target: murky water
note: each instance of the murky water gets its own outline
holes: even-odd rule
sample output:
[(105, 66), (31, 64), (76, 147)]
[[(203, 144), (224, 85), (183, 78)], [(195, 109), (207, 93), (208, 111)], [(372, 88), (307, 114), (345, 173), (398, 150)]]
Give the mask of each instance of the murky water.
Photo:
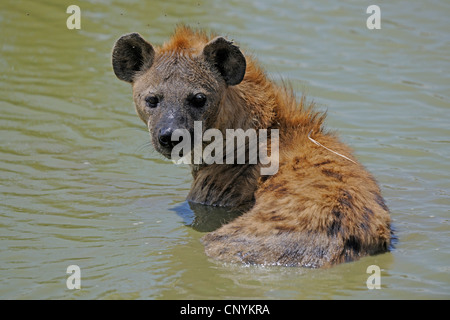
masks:
[[(66, 8), (74, 1), (1, 0), (0, 8), (0, 298), (9, 299), (303, 299), (347, 299), (450, 298), (450, 254), (449, 250), (450, 166), (450, 1), (400, 1), (381, 3), (381, 30), (366, 29), (367, 7), (374, 1), (175, 1), (75, 1), (81, 8), (81, 30), (68, 30)], [(274, 79), (288, 79), (298, 93), (304, 92), (328, 113), (327, 127), (339, 131), (343, 140), (354, 148), (358, 157), (378, 179), (392, 214), (398, 240), (394, 251), (324, 270), (276, 267), (264, 268), (221, 264), (208, 259), (199, 240), (209, 226), (201, 225), (208, 209), (196, 216), (185, 201), (191, 182), (189, 168), (173, 165), (148, 147), (148, 133), (134, 112), (130, 87), (114, 77), (110, 62), (110, 51), (115, 40), (122, 34), (137, 31), (156, 44), (165, 40), (179, 22), (216, 31), (238, 41), (242, 47), (256, 55)], [(78, 265), (81, 270), (81, 290), (69, 290), (66, 286), (68, 265)], [(381, 290), (369, 290), (366, 284), (370, 264), (381, 267)]]

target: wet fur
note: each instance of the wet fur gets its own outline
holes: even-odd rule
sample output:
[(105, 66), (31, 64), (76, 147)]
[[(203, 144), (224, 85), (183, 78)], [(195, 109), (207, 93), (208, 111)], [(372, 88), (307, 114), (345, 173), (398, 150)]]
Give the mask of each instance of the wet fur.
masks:
[[(355, 260), (363, 256), (388, 251), (391, 239), (390, 216), (376, 181), (352, 155), (352, 151), (333, 134), (324, 130), (323, 123), (325, 115), (316, 111), (313, 104), (306, 104), (304, 99), (297, 101), (292, 91), (285, 85), (277, 85), (267, 77), (254, 58), (244, 53), (247, 65), (244, 80), (237, 85), (225, 87), (217, 114), (206, 117), (203, 125), (204, 129), (215, 128), (222, 130), (229, 129), (279, 129), (280, 135), (279, 152), (279, 172), (272, 176), (260, 176), (260, 165), (192, 165), (193, 183), (187, 200), (210, 205), (235, 207), (252, 207), (246, 213), (202, 238), (207, 256), (223, 261), (256, 264), (314, 267), (327, 267), (340, 263)], [(213, 37), (183, 26), (177, 28), (172, 38), (156, 50), (156, 57), (169, 53), (194, 61), (204, 47)], [(313, 139), (325, 146), (352, 159), (355, 163), (341, 157), (311, 142), (307, 137), (310, 132)]]

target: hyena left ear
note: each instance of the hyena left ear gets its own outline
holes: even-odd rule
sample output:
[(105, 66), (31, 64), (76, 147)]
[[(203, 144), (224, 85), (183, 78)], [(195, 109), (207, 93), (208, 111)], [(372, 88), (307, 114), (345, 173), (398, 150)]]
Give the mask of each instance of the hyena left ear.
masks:
[(206, 60), (219, 71), (227, 84), (228, 85), (237, 85), (243, 80), (246, 68), (246, 61), (244, 56), (237, 46), (236, 46), (231, 42), (222, 37), (217, 37), (208, 43), (207, 43), (203, 50), (203, 54)]

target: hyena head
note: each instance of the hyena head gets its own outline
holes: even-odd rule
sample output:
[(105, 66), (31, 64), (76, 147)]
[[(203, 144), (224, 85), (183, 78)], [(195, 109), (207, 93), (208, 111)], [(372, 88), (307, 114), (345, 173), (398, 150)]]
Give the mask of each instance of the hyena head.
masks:
[(134, 101), (138, 116), (147, 124), (151, 137), (152, 143), (156, 150), (170, 159), (172, 149), (178, 141), (171, 141), (172, 133), (177, 129), (184, 129), (193, 134), (194, 121), (203, 121), (203, 129), (205, 130), (212, 126), (224, 93), (227, 87), (239, 84), (243, 79), (246, 68), (245, 58), (237, 46), (222, 37), (217, 37), (212, 40), (184, 39), (173, 41), (170, 48), (161, 47), (156, 50), (137, 33), (132, 33), (123, 36), (117, 40), (113, 49), (112, 58), (113, 69), (118, 78), (132, 84)]

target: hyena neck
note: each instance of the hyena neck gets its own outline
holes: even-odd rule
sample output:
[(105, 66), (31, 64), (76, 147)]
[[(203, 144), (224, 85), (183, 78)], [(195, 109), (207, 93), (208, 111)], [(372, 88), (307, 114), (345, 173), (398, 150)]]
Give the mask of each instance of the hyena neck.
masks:
[(248, 208), (254, 204), (255, 199), (254, 194), (257, 190), (260, 173), (258, 165), (244, 164), (245, 165), (217, 164), (211, 164), (211, 165), (199, 167), (192, 166), (192, 172), (194, 179), (187, 200), (198, 203), (215, 206), (228, 207), (235, 209)]
[(244, 79), (239, 85), (233, 86), (229, 86), (224, 93), (215, 122), (213, 126), (223, 132), (227, 129), (240, 129), (247, 130), (251, 128), (256, 130), (270, 127), (274, 117), (274, 112), (277, 102), (277, 98), (273, 89), (274, 85), (266, 76), (262, 70), (252, 59), (247, 58), (247, 70)]
[[(226, 147), (226, 130), (230, 129), (247, 131), (254, 128), (259, 140), (259, 129), (267, 129), (271, 127), (276, 102), (276, 98), (273, 94), (272, 83), (266, 79), (265, 74), (249, 60), (247, 60), (248, 65), (246, 74), (243, 81), (238, 85), (228, 87), (224, 93), (218, 113), (213, 120), (205, 121), (205, 129), (213, 128), (221, 130), (224, 141), (223, 146), (223, 155), (227, 156)], [(257, 163), (249, 163), (246, 157), (246, 164), (238, 164), (237, 159), (237, 142), (234, 146), (234, 164), (226, 164), (226, 158), (222, 164), (205, 164), (191, 165), (191, 169), (194, 180), (187, 200), (205, 204), (237, 208), (252, 205), (254, 201), (254, 194), (258, 186), (261, 175), (259, 157)], [(248, 155), (249, 145), (245, 144), (245, 154)], [(270, 144), (270, 140), (266, 142)]]
[[(297, 141), (307, 141), (308, 132), (313, 132), (315, 137), (323, 135), (322, 123), (325, 116), (318, 112), (314, 111), (312, 103), (307, 106), (304, 98), (297, 102), (294, 92), (284, 86), (279, 87), (269, 80), (261, 70), (252, 60), (248, 59), (248, 69), (243, 81), (238, 85), (228, 87), (223, 97), (217, 116), (214, 121), (206, 120), (204, 129), (215, 128), (222, 132), (224, 139), (224, 147), (226, 143), (226, 130), (230, 129), (246, 131), (253, 128), (259, 135), (259, 129), (268, 129), (267, 147), (271, 148), (272, 144), (270, 130), (279, 129), (279, 147), (292, 144), (291, 132), (305, 136)], [(261, 175), (261, 168), (260, 157), (258, 163), (254, 164), (237, 164), (236, 160), (233, 164), (206, 164), (192, 165), (191, 169), (194, 180), (188, 197), (190, 201), (211, 205), (237, 207), (254, 203), (254, 194), (260, 184), (269, 177)], [(283, 156), (279, 159), (280, 163), (287, 159)], [(245, 152), (249, 154), (247, 144)], [(235, 155), (237, 154), (235, 145)]]
[(259, 66), (255, 60), (247, 57), (247, 71), (243, 81), (238, 85), (228, 87), (223, 97), (215, 122), (211, 124), (213, 128), (217, 128), (224, 133), (226, 129), (241, 129), (245, 130), (252, 128), (256, 130), (261, 129), (280, 129), (280, 136), (283, 136), (284, 131), (293, 130), (302, 132), (306, 137), (311, 131), (317, 134), (324, 134), (323, 128), (323, 124), (326, 114), (315, 110), (315, 102), (307, 102), (304, 95), (298, 100), (290, 84), (284, 82), (280, 85), (275, 83), (265, 75), (264, 71)]

